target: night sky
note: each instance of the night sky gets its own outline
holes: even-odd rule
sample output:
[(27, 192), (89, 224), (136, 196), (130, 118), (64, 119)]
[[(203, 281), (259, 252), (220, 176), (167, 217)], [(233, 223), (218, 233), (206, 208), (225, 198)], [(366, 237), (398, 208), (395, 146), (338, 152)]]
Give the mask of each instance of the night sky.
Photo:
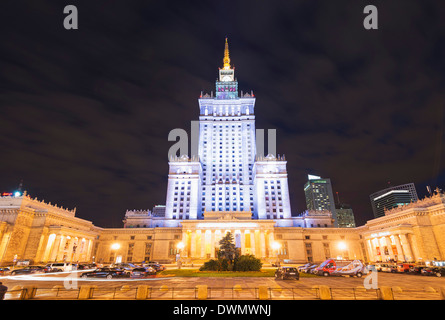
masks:
[[(176, 127), (190, 131), (190, 120), (199, 120), (198, 99), (201, 91), (212, 92), (222, 62), (225, 36), (229, 38), (230, 55), (241, 90), (256, 93), (256, 128), (277, 129), (277, 153), (286, 155), (293, 216), (305, 210), (303, 186), (309, 173), (331, 179), (334, 192), (339, 192), (340, 201), (352, 205), (358, 226), (373, 218), (369, 195), (388, 186), (414, 182), (420, 198), (426, 195), (426, 186), (445, 188), (444, 104), (445, 44), (445, 7), (442, 1), (357, 1), (135, 1), (121, 0), (67, 1), (2, 1), (0, 55), (0, 191), (13, 192), (23, 179), (23, 187), (31, 196), (72, 209), (77, 206), (76, 215), (102, 227), (121, 227), (126, 209), (150, 209), (157, 204), (165, 204), (168, 168), (167, 152), (174, 142), (167, 141), (168, 133)], [(79, 14), (79, 30), (66, 30), (63, 26), (63, 7), (76, 4)], [(369, 3), (378, 7), (379, 30), (365, 30), (363, 9)]]

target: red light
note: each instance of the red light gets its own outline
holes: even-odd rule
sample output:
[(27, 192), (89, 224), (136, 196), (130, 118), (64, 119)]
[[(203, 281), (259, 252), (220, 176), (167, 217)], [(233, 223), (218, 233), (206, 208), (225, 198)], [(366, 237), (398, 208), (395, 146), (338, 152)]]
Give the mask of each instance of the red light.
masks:
[(0, 195), (5, 196), (12, 196), (13, 194), (14, 193), (10, 193), (4, 192)]

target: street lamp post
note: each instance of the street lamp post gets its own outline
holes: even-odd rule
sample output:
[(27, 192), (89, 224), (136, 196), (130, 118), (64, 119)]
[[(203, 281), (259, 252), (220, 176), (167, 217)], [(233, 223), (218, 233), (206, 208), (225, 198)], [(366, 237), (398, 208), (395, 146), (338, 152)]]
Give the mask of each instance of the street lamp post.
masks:
[(179, 254), (179, 258), (177, 259), (177, 263), (178, 269), (181, 269), (182, 264), (181, 259), (181, 254), (183, 247), (184, 249), (184, 244), (181, 242), (180, 241), (177, 245), (177, 247)]
[(113, 263), (117, 262), (116, 261), (116, 258), (117, 252), (120, 248), (120, 244), (118, 243), (113, 243), (111, 246), (111, 248), (114, 254), (113, 255), (114, 259)]
[(281, 244), (277, 242), (274, 242), (272, 245), (272, 247), (276, 253), (276, 266), (278, 267), (280, 266), (279, 255), (279, 249), (281, 248)]
[(338, 247), (341, 251), (341, 258), (344, 259), (345, 252), (346, 252), (348, 247), (347, 246), (345, 242), (339, 242), (338, 245)]

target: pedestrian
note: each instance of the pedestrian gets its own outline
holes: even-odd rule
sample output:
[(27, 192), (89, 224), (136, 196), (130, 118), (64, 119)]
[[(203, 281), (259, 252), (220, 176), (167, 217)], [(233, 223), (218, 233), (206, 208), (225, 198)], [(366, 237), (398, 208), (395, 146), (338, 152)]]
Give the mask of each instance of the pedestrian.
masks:
[(4, 300), (5, 295), (8, 289), (9, 288), (5, 286), (1, 283), (3, 282), (0, 282), (0, 300)]

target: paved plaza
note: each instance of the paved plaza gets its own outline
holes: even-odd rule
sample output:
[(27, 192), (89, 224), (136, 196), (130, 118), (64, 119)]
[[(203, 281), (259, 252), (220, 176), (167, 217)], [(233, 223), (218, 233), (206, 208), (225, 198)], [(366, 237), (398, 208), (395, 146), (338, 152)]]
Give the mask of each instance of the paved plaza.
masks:
[[(196, 285), (207, 285), (209, 289), (209, 299), (235, 299), (250, 300), (258, 298), (258, 288), (263, 285), (269, 288), (269, 298), (274, 299), (318, 299), (317, 292), (317, 286), (324, 285), (330, 287), (333, 299), (377, 299), (377, 290), (367, 290), (363, 289), (365, 278), (337, 277), (302, 277), (298, 280), (279, 280), (269, 277), (186, 277), (153, 278), (145, 279), (114, 279), (110, 280), (100, 279), (81, 279), (69, 274), (52, 274), (28, 277), (3, 277), (2, 281), (8, 288), (9, 292), (5, 299), (18, 299), (18, 292), (10, 291), (14, 288), (31, 285), (38, 287), (35, 299), (77, 299), (78, 288), (83, 285), (95, 286), (93, 299), (135, 299), (137, 287), (141, 285), (150, 286), (150, 299), (196, 299)], [(378, 287), (388, 286), (393, 288), (394, 299), (399, 300), (413, 299), (432, 300), (440, 299), (439, 288), (445, 287), (445, 278), (430, 277), (418, 275), (402, 274), (377, 273)], [(72, 289), (66, 291), (67, 286)]]

